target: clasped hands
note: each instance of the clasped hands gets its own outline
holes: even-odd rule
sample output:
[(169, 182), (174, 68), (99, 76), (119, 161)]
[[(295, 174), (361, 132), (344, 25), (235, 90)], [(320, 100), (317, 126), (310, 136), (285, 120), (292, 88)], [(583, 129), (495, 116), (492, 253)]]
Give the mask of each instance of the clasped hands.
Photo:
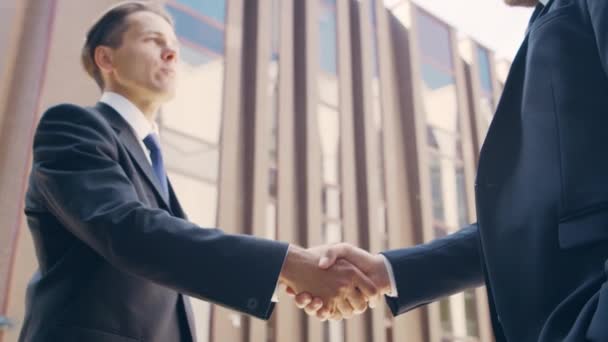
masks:
[(374, 308), (382, 296), (390, 292), (391, 288), (389, 276), (384, 261), (383, 256), (370, 254), (364, 250), (345, 243), (340, 243), (305, 249), (291, 245), (278, 281), (285, 286), (288, 294), (295, 297), (296, 305), (305, 310), (308, 315), (315, 316), (321, 320), (338, 320), (362, 313), (369, 307)]

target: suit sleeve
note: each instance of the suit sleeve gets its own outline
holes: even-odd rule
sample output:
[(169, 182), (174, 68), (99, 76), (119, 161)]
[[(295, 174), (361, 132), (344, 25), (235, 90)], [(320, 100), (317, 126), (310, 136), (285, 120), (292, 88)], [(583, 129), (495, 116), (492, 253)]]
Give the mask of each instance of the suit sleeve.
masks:
[(32, 175), (33, 183), (44, 199), (49, 211), (58, 218), (69, 231), (117, 268), (197, 298), (213, 302), (266, 320), (272, 312), (271, 298), (288, 248), (287, 244), (244, 235), (228, 235), (217, 229), (203, 229), (190, 222), (169, 215), (166, 211), (148, 207), (139, 201), (133, 185), (119, 164), (118, 142), (109, 125), (93, 114), (79, 107), (68, 105), (61, 105), (50, 109), (43, 115), (34, 137)]
[(479, 248), (479, 236), (477, 225), (473, 224), (451, 235), (438, 239), (426, 244), (403, 249), (389, 251), (381, 253), (389, 260), (394, 273), (398, 295), (396, 298), (386, 297), (388, 305), (395, 316), (432, 302), (442, 297), (457, 293), (469, 288), (483, 285), (484, 279)]

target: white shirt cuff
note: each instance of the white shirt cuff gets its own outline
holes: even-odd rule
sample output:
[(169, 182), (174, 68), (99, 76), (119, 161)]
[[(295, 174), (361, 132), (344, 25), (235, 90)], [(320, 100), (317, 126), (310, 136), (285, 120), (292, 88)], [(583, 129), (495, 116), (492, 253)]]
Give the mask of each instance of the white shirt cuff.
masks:
[(398, 292), (395, 278), (392, 266), (388, 259), (384, 255), (380, 254), (383, 258), (386, 268), (390, 281), (391, 290), (387, 295), (388, 297), (392, 297), (394, 298), (398, 297)]
[(276, 303), (280, 302), (279, 301), (278, 294), (278, 290), (279, 284), (277, 284), (277, 287), (276, 285), (275, 290), (271, 299), (271, 302)]
[[(280, 302), (279, 301), (278, 295), (280, 287), (281, 283), (280, 285), (279, 278), (281, 277), (279, 277), (276, 282), (275, 289), (273, 295), (271, 299), (271, 302), (276, 303)], [(282, 271), (282, 269), (286, 259), (289, 252), (289, 246), (284, 257), (283, 264), (281, 268)]]

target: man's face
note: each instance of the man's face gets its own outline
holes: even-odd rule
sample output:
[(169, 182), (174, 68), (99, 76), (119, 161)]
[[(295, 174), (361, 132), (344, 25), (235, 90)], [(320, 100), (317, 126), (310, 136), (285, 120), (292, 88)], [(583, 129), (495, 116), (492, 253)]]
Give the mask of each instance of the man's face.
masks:
[(510, 6), (530, 7), (533, 7), (537, 5), (538, 4), (538, 0), (504, 0), (507, 5)]
[(112, 57), (113, 70), (110, 76), (113, 82), (130, 93), (137, 96), (153, 101), (167, 101), (174, 96), (176, 85), (176, 76), (178, 57), (178, 42), (173, 27), (163, 17), (151, 12), (143, 11), (132, 14), (127, 18), (128, 28), (123, 36), (121, 46), (113, 50)]

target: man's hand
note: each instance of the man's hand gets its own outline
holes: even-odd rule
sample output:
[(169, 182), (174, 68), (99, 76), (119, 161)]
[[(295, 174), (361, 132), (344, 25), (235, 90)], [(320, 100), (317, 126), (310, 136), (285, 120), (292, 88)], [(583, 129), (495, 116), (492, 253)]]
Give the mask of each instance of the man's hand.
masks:
[[(378, 296), (368, 297), (370, 308), (375, 307), (380, 296), (390, 292), (391, 286), (389, 276), (382, 255), (373, 255), (364, 250), (345, 243), (320, 246), (309, 249), (309, 251), (319, 256), (319, 267), (322, 269), (328, 269), (337, 262), (341, 260), (347, 260), (370, 278), (378, 290)], [(325, 314), (321, 309), (326, 307), (322, 305), (322, 298), (314, 297), (308, 292), (299, 292), (294, 289), (288, 288), (287, 292), (295, 297), (296, 305), (305, 310), (307, 314), (314, 315)], [(354, 312), (359, 313), (365, 311), (365, 308)], [(348, 313), (342, 316), (348, 317)], [(336, 318), (336, 313), (332, 318)]]
[[(364, 311), (367, 306), (367, 300), (378, 296), (379, 292), (373, 281), (368, 278), (365, 274), (346, 260), (335, 260), (324, 268), (319, 267), (321, 254), (291, 245), (278, 281), (289, 288), (291, 293), (303, 293), (314, 294), (316, 299), (311, 298), (307, 306), (311, 306), (307, 313), (312, 314), (314, 309), (314, 314), (321, 319), (340, 319), (345, 315), (349, 316), (355, 312)], [(322, 308), (318, 305), (322, 301)]]

